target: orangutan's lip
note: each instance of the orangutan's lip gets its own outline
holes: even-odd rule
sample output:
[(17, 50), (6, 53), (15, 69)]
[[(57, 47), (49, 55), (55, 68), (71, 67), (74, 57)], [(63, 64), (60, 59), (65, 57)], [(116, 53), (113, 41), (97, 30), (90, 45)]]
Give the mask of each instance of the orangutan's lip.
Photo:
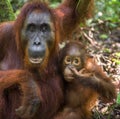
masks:
[(70, 82), (75, 78), (72, 76), (64, 76), (65, 80), (69, 82), (70, 80)]
[(69, 79), (73, 79), (73, 77), (71, 76), (67, 76), (64, 78)]
[(31, 58), (29, 59), (31, 63), (36, 64), (38, 64), (42, 62), (43, 60), (43, 58)]

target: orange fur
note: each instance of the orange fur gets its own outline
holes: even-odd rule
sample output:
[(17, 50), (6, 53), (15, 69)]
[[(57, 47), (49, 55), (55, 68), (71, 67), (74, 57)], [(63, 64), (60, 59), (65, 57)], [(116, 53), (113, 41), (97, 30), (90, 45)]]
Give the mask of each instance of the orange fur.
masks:
[[(80, 43), (78, 42), (72, 41), (74, 42), (70, 42), (60, 51), (60, 55), (59, 60), (61, 72), (66, 83), (65, 88), (65, 101), (64, 106), (55, 118), (56, 119), (91, 119), (91, 110), (95, 105), (98, 98), (98, 97), (102, 97), (105, 101), (113, 101), (114, 98), (116, 98), (116, 94), (115, 87), (111, 80), (104, 72), (100, 66), (95, 62), (95, 58), (93, 57), (91, 57), (85, 53), (86, 51)], [(82, 61), (80, 65), (82, 66), (80, 70), (78, 72), (76, 65), (75, 66), (71, 63), (73, 62), (72, 58), (77, 56), (78, 58), (78, 50), (79, 52), (81, 61)], [(65, 62), (65, 56), (67, 56), (71, 57), (67, 63), (66, 65)], [(71, 66), (70, 71), (72, 71), (68, 73), (64, 70), (69, 67), (70, 66)], [(76, 50), (77, 54), (74, 53), (76, 52), (73, 52), (74, 54), (71, 53)], [(72, 76), (72, 79), (68, 81), (70, 75), (70, 77), (71, 78)], [(65, 76), (67, 76), (68, 79), (67, 80)], [(62, 66), (60, 65), (63, 64)]]
[[(12, 22), (7, 22), (0, 25), (0, 69), (2, 70), (6, 70), (4, 74), (0, 73), (1, 78), (0, 79), (2, 87), (0, 95), (0, 118), (3, 119), (19, 119), (20, 117), (19, 116), (31, 116), (28, 112), (31, 107), (31, 105), (27, 105), (28, 106), (23, 109), (23, 113), (18, 116), (15, 112), (15, 109), (19, 107), (21, 103), (22, 102), (21, 95), (21, 90), (19, 89), (20, 85), (23, 89), (23, 94), (25, 93), (26, 94), (28, 98), (32, 96), (33, 95), (28, 92), (28, 96), (26, 93), (31, 88), (31, 92), (36, 96), (40, 97), (41, 101), (40, 106), (37, 110), (34, 116), (33, 114), (33, 119), (50, 119), (54, 117), (58, 111), (59, 108), (61, 108), (64, 100), (63, 92), (64, 94), (63, 82), (61, 78), (61, 74), (59, 72), (57, 68), (58, 66), (56, 57), (58, 56), (58, 50), (59, 52), (58, 43), (61, 41), (67, 38), (74, 30), (79, 24), (79, 22), (81, 22), (88, 16), (87, 12), (93, 12), (87, 9), (93, 4), (90, 3), (95, 1), (93, 0), (83, 0), (83, 4), (78, 6), (77, 5), (79, 0), (64, 0), (64, 2), (60, 4), (57, 8), (53, 9), (51, 9), (48, 5), (44, 3), (39, 0), (34, 0), (36, 1), (27, 2), (22, 8), (16, 20)], [(35, 67), (34, 65), (29, 64), (28, 58), (26, 50), (27, 46), (24, 48), (25, 44), (23, 44), (23, 40), (21, 36), (22, 30), (25, 23), (28, 15), (34, 11), (45, 12), (49, 13), (51, 18), (51, 22), (54, 28), (52, 29), (55, 33), (53, 46), (52, 47), (47, 49), (46, 56), (45, 60), (41, 66), (39, 65)], [(15, 69), (22, 70), (23, 73), (20, 74), (14, 71), (9, 74), (9, 70), (17, 70)], [(35, 89), (31, 87), (33, 86), (31, 85), (34, 85)], [(22, 82), (20, 81), (24, 79), (25, 80), (21, 83)], [(28, 83), (27, 85), (26, 81), (27, 79)], [(27, 88), (24, 88), (25, 84)], [(40, 95), (38, 95), (38, 92), (40, 92)], [(22, 103), (22, 104), (26, 105), (26, 103)], [(79, 13), (79, 10), (83, 10), (81, 11)], [(7, 78), (2, 78), (5, 76)], [(23, 100), (23, 102), (25, 101), (27, 100)], [(28, 75), (28, 77), (25, 76)]]

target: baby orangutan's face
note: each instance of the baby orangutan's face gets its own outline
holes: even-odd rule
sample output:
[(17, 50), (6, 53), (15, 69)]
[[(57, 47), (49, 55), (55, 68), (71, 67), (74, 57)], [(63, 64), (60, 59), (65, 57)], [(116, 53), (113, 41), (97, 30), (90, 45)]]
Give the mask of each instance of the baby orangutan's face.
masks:
[(69, 48), (65, 57), (63, 61), (63, 72), (65, 80), (69, 82), (73, 80), (74, 79), (74, 75), (73, 70), (79, 71), (82, 67), (81, 62), (81, 58), (80, 60), (81, 53), (79, 52), (79, 48), (75, 47), (70, 47), (72, 48)]

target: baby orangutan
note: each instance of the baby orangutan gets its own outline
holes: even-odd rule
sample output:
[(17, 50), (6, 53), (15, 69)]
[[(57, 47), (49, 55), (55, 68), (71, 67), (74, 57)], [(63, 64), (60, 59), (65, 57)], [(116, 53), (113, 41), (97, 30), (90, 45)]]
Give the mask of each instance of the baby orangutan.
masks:
[(62, 64), (60, 68), (63, 75), (63, 77), (65, 81), (65, 101), (64, 106), (62, 110), (55, 119), (91, 119), (91, 110), (99, 96), (103, 98), (104, 100), (108, 101), (112, 101), (116, 96), (115, 88), (111, 81), (111, 79), (107, 77), (100, 66), (96, 63), (94, 58), (89, 56), (87, 56), (85, 48), (78, 42), (71, 42), (67, 44), (60, 52), (59, 64)]

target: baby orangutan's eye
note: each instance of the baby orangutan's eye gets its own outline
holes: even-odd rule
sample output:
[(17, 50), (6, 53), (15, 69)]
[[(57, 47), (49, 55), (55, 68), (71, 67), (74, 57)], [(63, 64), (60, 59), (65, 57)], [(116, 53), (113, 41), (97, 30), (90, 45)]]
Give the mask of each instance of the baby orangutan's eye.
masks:
[(81, 61), (79, 57), (75, 57), (77, 58), (74, 58), (73, 63), (73, 65), (78, 66), (81, 64)]
[(70, 56), (66, 56), (64, 61), (66, 65), (71, 64), (71, 57)]

